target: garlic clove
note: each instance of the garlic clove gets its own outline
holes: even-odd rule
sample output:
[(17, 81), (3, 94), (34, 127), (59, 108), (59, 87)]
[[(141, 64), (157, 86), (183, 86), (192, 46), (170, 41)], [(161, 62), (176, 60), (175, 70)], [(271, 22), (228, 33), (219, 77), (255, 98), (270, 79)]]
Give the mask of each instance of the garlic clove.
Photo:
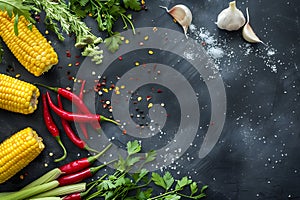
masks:
[(190, 9), (186, 6), (182, 4), (177, 4), (179, 5), (176, 5), (169, 10), (167, 7), (160, 6), (160, 7), (165, 9), (176, 21), (177, 22), (181, 25), (184, 31), (185, 36), (187, 37), (187, 32), (190, 25), (192, 21), (192, 14)]
[(247, 21), (244, 27), (243, 26), (242, 34), (243, 38), (247, 41), (251, 43), (262, 43), (264, 44), (258, 37), (253, 30), (249, 23), (249, 12), (247, 7), (246, 9)]
[(245, 23), (245, 18), (243, 14), (236, 6), (236, 1), (231, 1), (228, 8), (226, 8), (219, 13), (217, 17), (217, 21), (216, 24), (218, 28), (223, 29), (229, 31), (234, 31), (240, 29)]

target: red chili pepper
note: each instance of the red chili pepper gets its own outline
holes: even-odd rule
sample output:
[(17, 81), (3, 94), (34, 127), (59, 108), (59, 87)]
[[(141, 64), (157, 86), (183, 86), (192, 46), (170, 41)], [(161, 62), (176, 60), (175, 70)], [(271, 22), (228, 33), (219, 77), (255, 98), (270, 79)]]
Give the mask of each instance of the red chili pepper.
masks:
[[(92, 114), (80, 97), (75, 94), (72, 92), (66, 89), (57, 87), (52, 87), (42, 84), (38, 84), (40, 83), (36, 84), (39, 85), (55, 92), (59, 94), (70, 101), (75, 104), (79, 111), (80, 111), (84, 114)], [(100, 130), (100, 126), (99, 123), (92, 121), (91, 125), (92, 125), (94, 129), (98, 131)]]
[[(85, 124), (83, 123), (79, 123), (79, 126), (85, 138), (87, 139), (89, 138), (88, 135), (87, 129)], [(83, 80), (81, 84), (81, 86), (79, 96), (80, 99), (83, 100), (83, 93), (86, 81), (87, 80)], [(83, 114), (80, 110), (79, 113), (79, 114)]]
[[(82, 140), (75, 134), (71, 126), (68, 122), (68, 121), (63, 118), (61, 118), (61, 122), (64, 130), (69, 139), (78, 147), (82, 149), (84, 149), (90, 151), (97, 152), (97, 153), (99, 152), (91, 148)], [(59, 94), (57, 95), (58, 103), (59, 107), (62, 108), (62, 103)]]
[(49, 104), (49, 105), (54, 112), (62, 118), (68, 121), (85, 122), (96, 121), (100, 122), (101, 121), (108, 121), (115, 124), (119, 125), (119, 123), (113, 120), (107, 118), (103, 116), (96, 114), (77, 114), (66, 111), (58, 107), (52, 102), (49, 92), (46, 93)]
[(46, 96), (45, 94), (42, 95), (43, 109), (43, 116), (45, 124), (48, 130), (52, 135), (61, 147), (62, 147), (63, 151), (63, 156), (60, 158), (53, 160), (56, 162), (57, 162), (61, 161), (65, 159), (67, 155), (66, 149), (63, 144), (60, 138), (60, 134), (59, 130), (51, 116), (48, 106)]
[(106, 147), (100, 152), (96, 155), (85, 158), (84, 158), (77, 160), (71, 162), (60, 167), (59, 168), (62, 173), (67, 174), (71, 174), (81, 170), (85, 169), (89, 167), (102, 155), (113, 145), (111, 144), (110, 144)]
[(66, 196), (61, 199), (65, 200), (82, 200), (83, 198), (82, 197), (82, 193), (81, 193), (77, 192), (79, 193), (74, 193)]
[(56, 180), (58, 181), (60, 186), (62, 186), (77, 183), (82, 181), (87, 178), (91, 177), (102, 168), (113, 162), (114, 162), (114, 160), (104, 164), (100, 165), (100, 166), (88, 168), (73, 174), (66, 175), (59, 178)]

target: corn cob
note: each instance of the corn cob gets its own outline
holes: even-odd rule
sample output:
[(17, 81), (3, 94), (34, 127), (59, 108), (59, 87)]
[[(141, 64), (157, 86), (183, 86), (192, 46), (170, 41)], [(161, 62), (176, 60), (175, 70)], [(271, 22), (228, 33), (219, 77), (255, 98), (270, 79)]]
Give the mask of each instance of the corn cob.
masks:
[(3, 109), (14, 112), (25, 114), (29, 114), (34, 112), (37, 108), (38, 100), (37, 100), (40, 94), (39, 89), (35, 86), (31, 84), (21, 80), (8, 76), (4, 74), (0, 74), (0, 108)]
[(9, 179), (26, 166), (38, 156), (45, 147), (42, 141), (42, 138), (38, 136), (38, 134), (32, 128), (28, 127), (14, 134), (9, 138), (0, 144), (0, 183), (2, 183)]
[(30, 23), (22, 16), (19, 17), (18, 24), (18, 37), (14, 32), (14, 17), (10, 18), (7, 13), (0, 10), (0, 35), (8, 47), (21, 64), (25, 67), (28, 71), (36, 76), (39, 76), (50, 69), (54, 65), (58, 63), (58, 57), (55, 51), (39, 31), (33, 24), (31, 31), (28, 27)]

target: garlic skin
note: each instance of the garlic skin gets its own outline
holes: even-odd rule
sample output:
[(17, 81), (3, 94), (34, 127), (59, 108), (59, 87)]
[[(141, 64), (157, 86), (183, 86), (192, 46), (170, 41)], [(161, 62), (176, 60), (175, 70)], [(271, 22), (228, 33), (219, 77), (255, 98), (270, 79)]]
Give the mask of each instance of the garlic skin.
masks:
[(186, 6), (182, 4), (177, 4), (179, 5), (176, 5), (169, 10), (167, 7), (161, 6), (160, 7), (166, 10), (176, 21), (177, 22), (181, 25), (184, 31), (185, 36), (187, 37), (187, 32), (190, 25), (192, 21), (192, 14), (190, 9)]
[(243, 38), (247, 41), (251, 43), (262, 43), (264, 44), (257, 36), (253, 30), (249, 23), (249, 13), (248, 8), (246, 8), (247, 20), (247, 21), (244, 27), (243, 26), (242, 34)]
[(246, 21), (244, 16), (242, 12), (236, 7), (236, 1), (232, 1), (229, 3), (229, 7), (221, 11), (218, 16), (216, 24), (218, 28), (223, 29), (229, 31), (234, 31), (239, 29), (244, 25)]

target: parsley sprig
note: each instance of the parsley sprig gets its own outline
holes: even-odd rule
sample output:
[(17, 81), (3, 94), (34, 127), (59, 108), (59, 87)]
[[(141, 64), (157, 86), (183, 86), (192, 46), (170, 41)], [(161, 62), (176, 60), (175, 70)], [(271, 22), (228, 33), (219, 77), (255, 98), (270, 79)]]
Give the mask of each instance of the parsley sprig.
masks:
[[(127, 156), (125, 159), (120, 156), (115, 166), (117, 170), (111, 175), (106, 174), (97, 180), (89, 184), (90, 187), (85, 194), (85, 199), (88, 200), (101, 197), (105, 199), (114, 199), (137, 200), (142, 200), (146, 199), (151, 200), (176, 200), (182, 197), (189, 199), (200, 199), (205, 197), (205, 191), (207, 188), (206, 184), (199, 190), (198, 184), (185, 176), (178, 180), (177, 180), (167, 171), (162, 175), (156, 172), (149, 172), (147, 169), (143, 168), (144, 165), (154, 160), (156, 156), (156, 151), (150, 151), (142, 157), (139, 153), (142, 149), (140, 144), (137, 140), (127, 143)], [(163, 192), (156, 196), (152, 193), (155, 188), (158, 192), (158, 188), (162, 188)], [(133, 173), (130, 173), (133, 168), (138, 166), (139, 164), (138, 170)], [(95, 192), (89, 195), (91, 188), (96, 188)]]

